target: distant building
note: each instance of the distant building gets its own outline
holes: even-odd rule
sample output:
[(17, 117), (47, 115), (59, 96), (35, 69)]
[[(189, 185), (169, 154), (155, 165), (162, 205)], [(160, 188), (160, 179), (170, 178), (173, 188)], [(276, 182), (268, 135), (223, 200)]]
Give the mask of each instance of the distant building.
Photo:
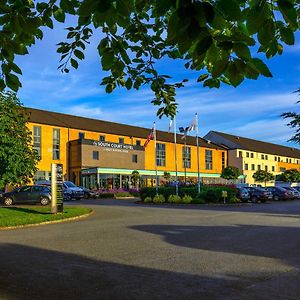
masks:
[[(155, 163), (157, 164), (158, 174), (162, 181), (164, 172), (169, 172), (171, 176), (175, 176), (174, 134), (162, 131), (157, 131), (157, 148), (155, 154), (154, 141), (150, 141), (146, 148), (143, 146), (151, 129), (87, 118), (30, 108), (26, 108), (30, 116), (28, 125), (33, 135), (33, 146), (38, 152), (41, 159), (38, 165), (38, 171), (35, 175), (35, 180), (50, 180), (51, 163), (59, 163), (63, 164), (65, 179), (71, 180), (75, 183), (89, 187), (111, 188), (116, 187), (128, 187), (130, 183), (130, 176), (133, 170), (137, 170), (140, 174), (143, 185), (155, 185)], [(201, 181), (205, 183), (217, 183), (222, 182), (220, 175), (227, 162), (227, 150), (221, 146), (199, 138), (200, 152), (200, 165)], [(181, 181), (187, 180), (195, 182), (197, 178), (197, 155), (196, 138), (187, 135), (185, 147), (182, 135), (177, 135), (177, 150), (178, 174)]]
[(265, 170), (274, 174), (277, 175), (288, 169), (296, 169), (300, 172), (300, 150), (295, 148), (283, 146), (247, 138), (215, 131), (211, 131), (203, 137), (228, 149), (228, 165), (238, 167), (245, 177), (246, 184), (256, 184), (252, 176), (257, 170)]

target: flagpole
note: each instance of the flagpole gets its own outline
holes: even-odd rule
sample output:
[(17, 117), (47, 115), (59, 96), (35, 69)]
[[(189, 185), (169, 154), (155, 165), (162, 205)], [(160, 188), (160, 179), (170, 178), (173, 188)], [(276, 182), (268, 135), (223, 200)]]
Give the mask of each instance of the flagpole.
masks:
[(200, 193), (200, 163), (199, 146), (199, 138), (198, 140), (199, 135), (198, 120), (198, 113), (195, 113), (196, 123), (196, 137), (197, 153), (197, 164), (198, 180), (197, 178), (198, 182), (198, 193)]
[(156, 124), (157, 123), (153, 122), (154, 137), (154, 141), (155, 155), (154, 154), (155, 160), (155, 166), (156, 182), (156, 194), (158, 194), (158, 177), (157, 162), (157, 150), (156, 152), (157, 147), (156, 134)]
[(177, 154), (177, 138), (176, 121), (176, 117), (175, 115), (173, 120), (174, 126), (174, 145), (175, 161), (175, 174), (176, 186), (175, 184), (176, 190), (176, 195), (178, 195), (178, 171)]

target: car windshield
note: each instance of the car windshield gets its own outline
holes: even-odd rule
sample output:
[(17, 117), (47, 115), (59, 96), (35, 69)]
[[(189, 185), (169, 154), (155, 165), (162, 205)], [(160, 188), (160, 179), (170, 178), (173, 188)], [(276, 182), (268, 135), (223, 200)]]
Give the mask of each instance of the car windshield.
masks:
[(76, 187), (76, 186), (73, 182), (69, 181), (65, 181), (64, 184), (68, 187)]

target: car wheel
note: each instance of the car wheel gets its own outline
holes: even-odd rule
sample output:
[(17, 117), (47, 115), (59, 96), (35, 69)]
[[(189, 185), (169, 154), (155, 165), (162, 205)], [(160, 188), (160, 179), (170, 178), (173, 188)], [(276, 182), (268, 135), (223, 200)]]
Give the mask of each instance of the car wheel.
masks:
[(274, 201), (279, 201), (279, 199), (278, 195), (274, 195), (273, 198)]
[(42, 206), (48, 205), (49, 201), (49, 199), (45, 197), (42, 197), (40, 201), (41, 205), (44, 205)]
[(4, 201), (4, 205), (7, 206), (11, 206), (13, 203), (13, 199), (9, 197), (7, 198), (5, 198)]
[(255, 196), (251, 197), (252, 204), (253, 203), (257, 203), (258, 200), (256, 196)]

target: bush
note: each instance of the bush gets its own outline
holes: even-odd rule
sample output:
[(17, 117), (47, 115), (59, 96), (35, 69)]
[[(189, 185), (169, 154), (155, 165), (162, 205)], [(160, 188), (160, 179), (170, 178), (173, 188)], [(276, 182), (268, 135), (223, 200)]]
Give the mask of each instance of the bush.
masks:
[(242, 201), (240, 199), (235, 196), (233, 196), (233, 197), (229, 199), (229, 203), (239, 203)]
[(110, 193), (100, 193), (102, 194), (97, 194), (97, 198), (114, 198), (114, 194)]
[(214, 203), (219, 202), (220, 198), (219, 196), (220, 196), (217, 190), (215, 190), (211, 189), (206, 192), (205, 197), (204, 199), (208, 202), (212, 202)]
[(116, 198), (117, 197), (132, 197), (131, 193), (127, 192), (118, 192), (114, 194)]
[(198, 198), (194, 199), (191, 201), (191, 204), (205, 204), (206, 203), (204, 199)]
[(186, 204), (190, 204), (192, 200), (193, 200), (191, 196), (187, 195), (184, 195), (183, 199), (182, 197), (182, 202)]
[(165, 197), (163, 195), (159, 194), (158, 194), (156, 195), (155, 195), (153, 199), (153, 203), (164, 203), (165, 201)]
[(152, 198), (151, 197), (147, 197), (143, 200), (144, 202), (145, 203), (152, 203)]
[(168, 202), (171, 203), (181, 203), (182, 200), (180, 196), (178, 195), (170, 195), (168, 199)]

